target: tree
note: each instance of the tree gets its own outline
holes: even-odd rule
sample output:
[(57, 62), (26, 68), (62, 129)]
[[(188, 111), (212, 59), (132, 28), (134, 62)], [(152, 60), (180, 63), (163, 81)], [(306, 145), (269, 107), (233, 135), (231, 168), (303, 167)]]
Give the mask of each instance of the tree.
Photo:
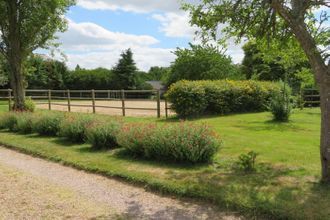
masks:
[(25, 106), (25, 85), (23, 69), (23, 64), (31, 53), (38, 48), (47, 48), (55, 37), (55, 32), (64, 31), (66, 27), (66, 21), (64, 16), (63, 16), (70, 6), (74, 4), (74, 0), (45, 0), (41, 1), (33, 0), (0, 0), (0, 51), (7, 60), (9, 67), (9, 76), (11, 88), (13, 89), (14, 99), (13, 110), (24, 110)]
[(330, 4), (329, 0), (203, 0), (201, 4), (195, 5), (187, 4), (183, 7), (191, 12), (191, 23), (200, 27), (202, 36), (206, 37), (210, 36), (214, 39), (218, 38), (217, 36), (219, 24), (225, 24), (225, 28), (221, 32), (227, 37), (236, 37), (239, 41), (242, 37), (253, 38), (274, 38), (285, 42), (288, 37), (294, 36), (300, 45), (307, 57), (313, 71), (315, 80), (320, 88), (321, 102), (321, 138), (320, 149), (322, 173), (322, 181), (330, 184), (330, 75), (329, 58), (330, 28), (323, 25), (330, 17), (324, 9), (317, 17), (314, 10), (322, 7), (329, 8)]
[(25, 66), (26, 72), (26, 79), (28, 88), (33, 89), (62, 89), (66, 88), (65, 83), (68, 77), (69, 71), (65, 63), (55, 60), (49, 58), (45, 59), (39, 55), (34, 55), (29, 57), (27, 61)]
[(120, 58), (117, 64), (113, 69), (114, 79), (116, 83), (116, 88), (119, 89), (134, 89), (135, 87), (135, 75), (137, 72), (137, 68), (135, 63), (133, 59), (133, 54), (131, 50), (132, 49), (128, 49), (122, 53)]
[(220, 51), (218, 47), (209, 45), (196, 45), (190, 44), (190, 48), (183, 48), (185, 49), (178, 48), (174, 53), (177, 57), (173, 64), (171, 66), (171, 70), (166, 84), (169, 85), (183, 79), (188, 80), (211, 80), (231, 78), (238, 78), (239, 74), (238, 70), (232, 63), (231, 58), (225, 55)]
[(308, 60), (297, 41), (291, 37), (286, 43), (279, 42), (275, 39), (270, 42), (264, 39), (254, 40), (248, 41), (243, 47), (245, 56), (242, 62), (242, 72), (246, 77), (248, 79), (253, 79), (271, 81), (287, 81), (290, 86), (293, 90), (294, 94), (297, 94), (304, 87), (313, 87), (314, 83), (312, 77), (313, 77)]

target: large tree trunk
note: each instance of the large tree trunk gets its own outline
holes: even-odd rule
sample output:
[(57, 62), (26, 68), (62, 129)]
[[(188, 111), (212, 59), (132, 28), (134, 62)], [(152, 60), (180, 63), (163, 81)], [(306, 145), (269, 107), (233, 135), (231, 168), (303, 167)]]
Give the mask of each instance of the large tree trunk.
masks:
[(25, 91), (24, 80), (22, 70), (22, 64), (21, 59), (14, 55), (13, 53), (13, 57), (10, 57), (10, 73), (11, 71), (10, 78), (10, 84), (13, 91), (14, 99), (13, 111), (24, 111), (25, 109)]
[(320, 84), (321, 106), (321, 139), (320, 154), (321, 158), (322, 174), (322, 182), (329, 183), (330, 183), (330, 76), (324, 74), (324, 76)]
[(8, 6), (9, 28), (9, 35), (8, 39), (9, 43), (8, 48), (8, 60), (10, 68), (10, 84), (12, 88), (14, 97), (14, 103), (13, 110), (18, 111), (25, 111), (25, 92), (23, 70), (22, 72), (23, 66), (23, 57), (20, 38), (20, 29), (18, 8), (19, 2), (11, 0), (7, 2)]

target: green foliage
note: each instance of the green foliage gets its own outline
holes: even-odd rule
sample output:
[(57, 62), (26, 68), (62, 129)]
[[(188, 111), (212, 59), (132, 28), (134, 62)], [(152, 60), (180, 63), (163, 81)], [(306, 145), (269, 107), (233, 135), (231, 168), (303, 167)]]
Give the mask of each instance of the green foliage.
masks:
[(99, 123), (101, 122), (91, 124), (87, 127), (86, 132), (87, 142), (91, 144), (93, 148), (98, 150), (101, 149), (111, 149), (117, 147), (118, 147), (117, 138), (117, 136), (120, 131), (121, 126), (119, 122), (114, 120), (106, 123)]
[(17, 120), (16, 131), (23, 134), (30, 134), (34, 132), (35, 123), (36, 121), (36, 117), (33, 113), (29, 112), (25, 112), (27, 113), (19, 113), (18, 117), (17, 115)]
[(65, 83), (65, 87), (71, 89), (75, 89), (80, 90), (81, 88), (88, 89), (107, 89), (114, 88), (114, 87), (116, 83), (114, 80), (114, 76), (112, 71), (107, 69), (101, 68), (94, 69), (90, 70), (83, 69), (79, 67), (74, 70), (75, 71), (70, 71), (69, 75)]
[(36, 121), (34, 127), (34, 131), (39, 134), (41, 135), (50, 136), (55, 136), (59, 133), (60, 129), (60, 125), (63, 119), (64, 119), (64, 115), (60, 113), (50, 112), (40, 114), (36, 119)]
[(238, 159), (238, 160), (235, 165), (235, 167), (236, 169), (241, 170), (245, 172), (254, 172), (255, 170), (256, 159), (258, 155), (256, 152), (252, 151), (246, 154), (241, 154)]
[(50, 59), (51, 58), (46, 59), (39, 55), (32, 55), (26, 63), (27, 74), (26, 79), (29, 89), (66, 89), (66, 83), (69, 73), (69, 71), (65, 63), (56, 60)]
[(135, 63), (133, 59), (133, 54), (131, 50), (132, 49), (128, 49), (122, 53), (120, 58), (117, 64), (113, 69), (114, 79), (116, 83), (115, 85), (114, 85), (116, 89), (135, 89), (135, 82), (134, 84), (135, 79), (135, 75), (137, 71), (137, 68)]
[[(264, 39), (256, 40), (252, 40), (243, 46), (245, 54), (242, 64), (242, 72), (246, 75), (247, 79), (251, 79), (275, 81), (287, 79), (288, 83), (294, 90), (295, 94), (299, 93), (300, 89), (307, 85), (313, 87), (315, 83), (308, 60), (306, 56), (295, 39), (291, 38), (284, 43), (274, 40), (270, 42)], [(293, 57), (292, 54), (296, 54)]]
[(8, 129), (9, 131), (16, 132), (17, 130), (17, 126), (18, 118), (17, 113), (9, 112), (10, 113), (2, 114), (0, 117), (0, 129)]
[(291, 90), (288, 86), (283, 83), (282, 84), (281, 92), (273, 95), (269, 107), (270, 110), (273, 115), (273, 120), (275, 121), (282, 122), (286, 122), (289, 120), (291, 113), (292, 109), (291, 96)]
[(218, 149), (219, 145), (218, 139), (209, 127), (204, 125), (200, 125), (183, 122), (179, 124), (163, 126), (158, 126), (154, 124), (141, 124), (124, 126), (123, 131), (118, 136), (118, 141), (119, 145), (125, 148), (129, 152), (137, 156), (141, 156), (152, 159), (161, 160), (167, 160), (179, 162), (186, 162), (193, 163), (206, 162), (210, 161)]
[(25, 107), (25, 110), (29, 112), (34, 112), (36, 108), (36, 106), (34, 102), (31, 98), (26, 98), (25, 101), (25, 105), (24, 103)]
[(190, 44), (190, 49), (184, 49), (178, 48), (174, 53), (177, 57), (174, 63), (172, 64), (170, 72), (166, 83), (168, 86), (178, 81), (183, 80), (208, 80), (231, 79), (241, 79), (241, 76), (239, 70), (236, 66), (232, 64), (231, 58), (226, 56), (222, 54), (218, 47), (210, 46), (206, 46), (194, 45)]
[(241, 112), (249, 112), (262, 111), (266, 110), (272, 96), (276, 94), (280, 93), (280, 85), (277, 83), (252, 81), (235, 81), (222, 80), (218, 81), (181, 81), (172, 85), (166, 95), (168, 99), (172, 103), (172, 107), (180, 117), (186, 117), (207, 114), (221, 114)]
[(74, 142), (83, 143), (86, 139), (86, 130), (93, 122), (93, 118), (87, 115), (80, 115), (76, 114), (78, 115), (67, 115), (63, 121), (61, 122), (59, 135), (66, 138), (71, 141)]

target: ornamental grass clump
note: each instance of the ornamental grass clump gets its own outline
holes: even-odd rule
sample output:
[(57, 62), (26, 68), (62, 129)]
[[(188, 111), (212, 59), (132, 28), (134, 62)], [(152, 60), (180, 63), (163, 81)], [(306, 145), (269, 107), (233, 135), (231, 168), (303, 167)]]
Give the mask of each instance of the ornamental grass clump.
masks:
[(73, 142), (82, 143), (86, 140), (86, 130), (89, 125), (93, 123), (93, 119), (91, 116), (85, 115), (72, 114), (68, 114), (61, 123), (60, 126), (59, 132), (59, 136), (64, 137)]
[(138, 156), (142, 156), (149, 159), (164, 160), (179, 162), (199, 163), (204, 162), (209, 162), (217, 151), (219, 147), (220, 143), (218, 138), (213, 131), (209, 127), (205, 125), (182, 122), (181, 123), (172, 125), (161, 126), (153, 124), (138, 124), (125, 126), (118, 139), (119, 145), (125, 148), (129, 152)]
[(110, 149), (114, 148), (118, 146), (117, 140), (117, 136), (120, 131), (121, 125), (121, 123), (117, 121), (113, 120), (108, 122), (102, 123), (98, 122), (90, 124), (86, 129), (86, 138), (88, 143), (92, 144), (92, 148), (96, 150), (105, 149)]
[(52, 112), (45, 112), (37, 116), (34, 125), (34, 131), (40, 135), (50, 136), (54, 136), (58, 135), (60, 128), (61, 123), (64, 118), (64, 116), (62, 113)]

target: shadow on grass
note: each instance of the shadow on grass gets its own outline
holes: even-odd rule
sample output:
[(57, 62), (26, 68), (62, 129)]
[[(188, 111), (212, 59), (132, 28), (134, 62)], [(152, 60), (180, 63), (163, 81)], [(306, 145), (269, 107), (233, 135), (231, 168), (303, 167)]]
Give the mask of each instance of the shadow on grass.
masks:
[(285, 122), (279, 122), (272, 120), (268, 120), (266, 121), (252, 121), (248, 122), (248, 121), (243, 122), (245, 123), (232, 125), (233, 127), (240, 128), (248, 130), (257, 131), (277, 131), (281, 132), (294, 131), (292, 132), (306, 131), (306, 129), (296, 125), (291, 121)]

